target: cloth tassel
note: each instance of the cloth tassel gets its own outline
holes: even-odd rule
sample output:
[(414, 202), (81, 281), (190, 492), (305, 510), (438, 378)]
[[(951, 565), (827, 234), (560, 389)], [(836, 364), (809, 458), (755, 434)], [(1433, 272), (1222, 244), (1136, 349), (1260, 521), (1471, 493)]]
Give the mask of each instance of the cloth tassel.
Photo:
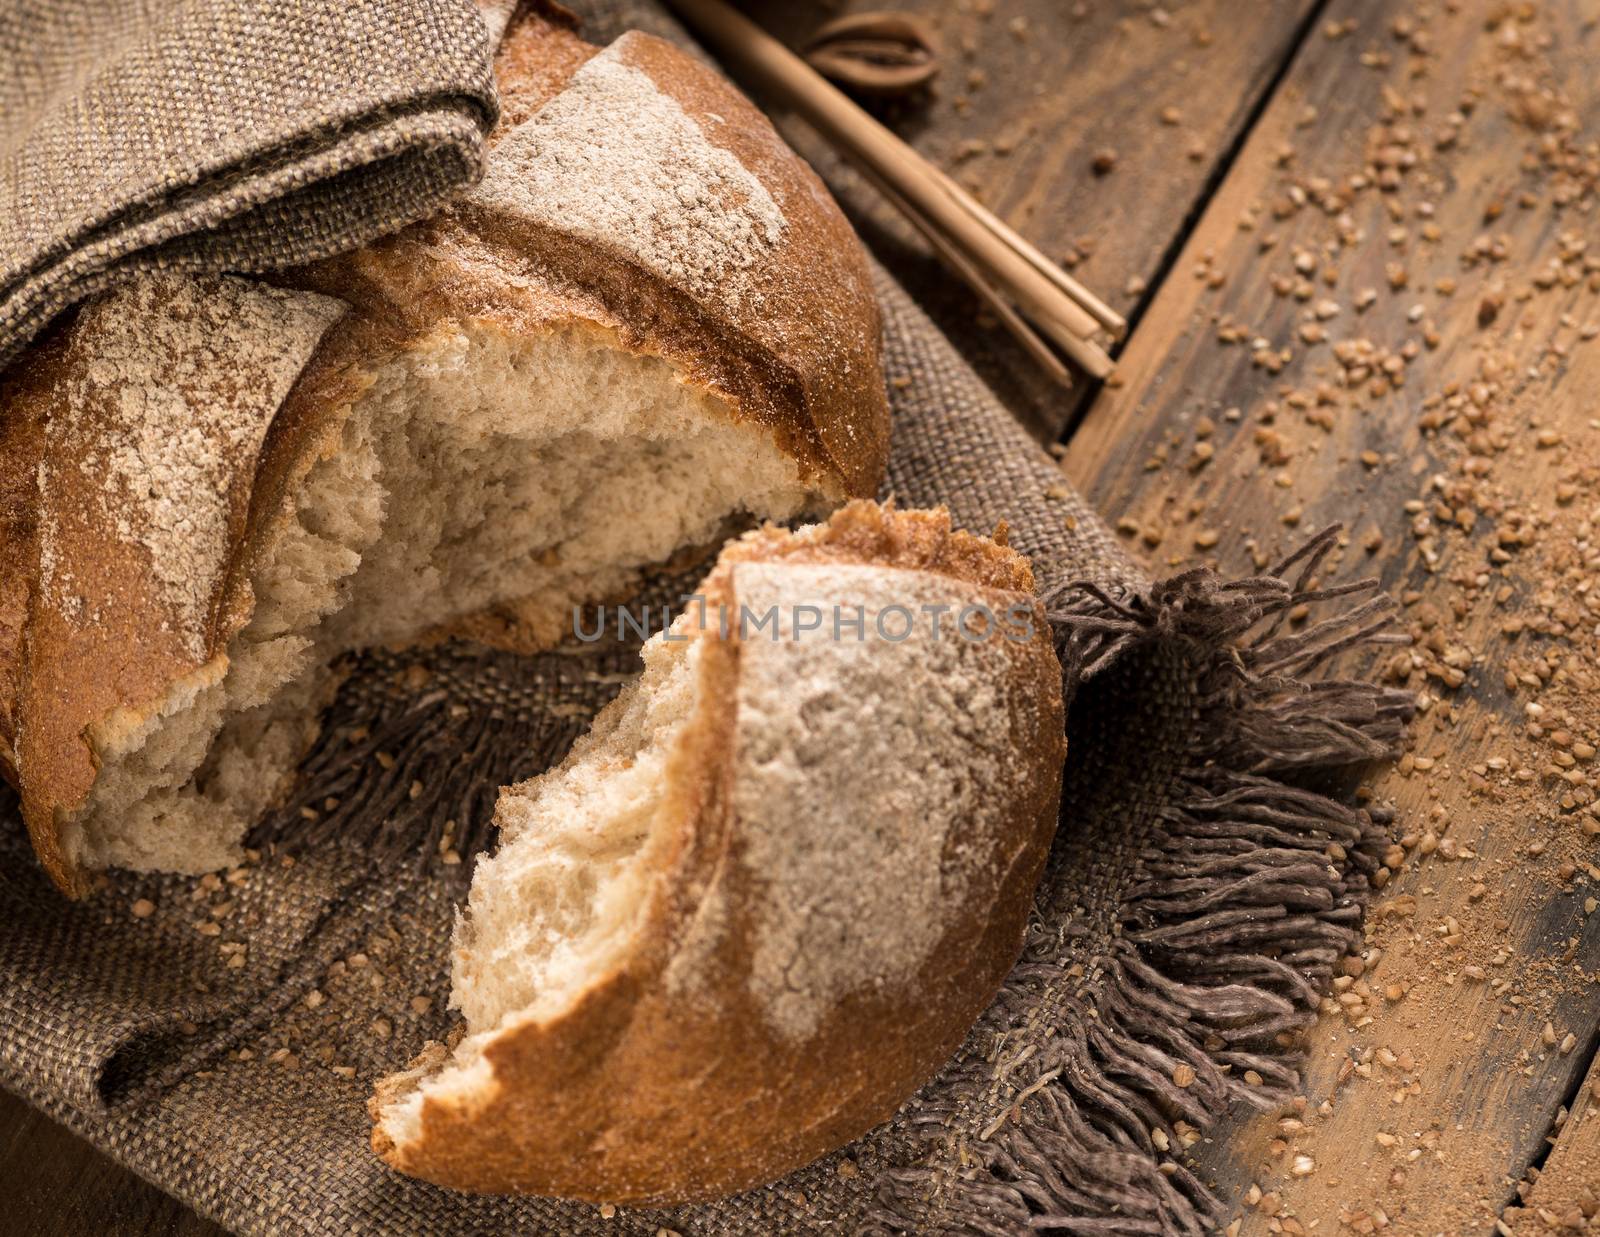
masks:
[[(1392, 817), (1382, 809), (1354, 807), (1311, 785), (1395, 754), (1414, 705), (1407, 694), (1352, 680), (1308, 680), (1333, 657), (1358, 645), (1404, 641), (1388, 630), (1395, 608), (1372, 581), (1317, 591), (1310, 582), (1338, 539), (1331, 527), (1265, 576), (1230, 582), (1205, 569), (1184, 572), (1137, 596), (1114, 596), (1092, 585), (1066, 584), (1047, 597), (1071, 703), (1089, 709), (1097, 678), (1137, 660), (1194, 678), (1193, 708), (1179, 758), (1164, 776), (1134, 874), (1121, 895), (1117, 935), (1086, 969), (1079, 950), (1057, 948), (1055, 957), (1024, 957), (982, 1024), (984, 1039), (1040, 1041), (1036, 1025), (1024, 1036), (1022, 1018), (1037, 1017), (1041, 987), (1065, 991), (1054, 1035), (1001, 1083), (1001, 1063), (970, 1051), (949, 1067), (967, 1075), (945, 1091), (991, 1096), (987, 1113), (920, 1108), (915, 1129), (929, 1144), (959, 1138), (961, 1170), (933, 1178), (921, 1167), (888, 1175), (869, 1232), (1013, 1233), (1199, 1236), (1225, 1221), (1228, 1208), (1184, 1163), (1184, 1128), (1202, 1133), (1238, 1102), (1266, 1112), (1290, 1100), (1299, 1084), (1300, 1034), (1313, 1020), (1341, 959), (1359, 946), (1362, 914)], [(1289, 610), (1336, 599), (1346, 602), (1340, 613), (1297, 631), (1285, 630)], [(1075, 821), (1070, 792), (1061, 830), (1114, 828), (1116, 823)], [(1077, 763), (1069, 746), (1068, 787), (1093, 780), (1093, 770)]]
[(528, 657), (465, 645), (363, 655), (350, 673), (284, 803), (252, 830), (251, 845), (292, 852), (332, 844), (354, 847), (377, 861), (470, 876), (473, 858), (492, 843), (494, 806), (501, 789), (557, 765), (599, 710), (638, 669), (638, 644), (599, 645), (581, 655), (554, 653)]

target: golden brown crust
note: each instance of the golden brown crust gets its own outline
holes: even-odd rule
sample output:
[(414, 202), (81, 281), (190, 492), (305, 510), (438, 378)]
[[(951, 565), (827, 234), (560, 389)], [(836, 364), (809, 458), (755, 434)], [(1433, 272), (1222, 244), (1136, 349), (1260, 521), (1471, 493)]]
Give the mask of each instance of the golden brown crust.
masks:
[[(1011, 765), (990, 874), (940, 926), (937, 943), (903, 981), (853, 991), (838, 1001), (812, 1033), (797, 1040), (776, 1030), (750, 989), (757, 926), (772, 901), (765, 879), (740, 861), (749, 839), (731, 809), (741, 644), (708, 631), (702, 655), (702, 701), (667, 771), (667, 792), (679, 850), (663, 871), (636, 950), (552, 1020), (512, 1025), (484, 1048), (493, 1079), (455, 1102), (424, 1098), (419, 1140), (398, 1147), (378, 1125), (372, 1145), (392, 1166), (458, 1190), (552, 1194), (596, 1201), (661, 1204), (706, 1200), (768, 1182), (842, 1145), (885, 1119), (949, 1058), (1017, 958), (1029, 908), (1055, 826), (1065, 748), (1060, 673), (1040, 606), (1035, 603), (1035, 638), (1008, 646), (1009, 672), (1016, 686), (1005, 750)], [(945, 512), (898, 512), (854, 502), (826, 525), (793, 535), (768, 528), (729, 546), (702, 588), (710, 606), (733, 602), (734, 567), (741, 563), (867, 564), (937, 574), (969, 585), (973, 598), (1031, 596), (1031, 572), (1020, 556), (982, 539), (951, 532)], [(722, 921), (709, 953), (696, 922), (705, 915)], [(374, 1119), (414, 1078), (374, 1100)], [(987, 845), (966, 830), (963, 844)], [(698, 982), (681, 983), (686, 968)]]
[[(11, 371), (0, 443), (0, 644), (0, 768), (10, 777), (21, 760), (24, 812), (41, 859), (62, 889), (81, 892), (83, 881), (58, 838), (61, 819), (83, 805), (98, 772), (89, 733), (113, 715), (134, 726), (177, 687), (222, 672), (221, 653), (252, 612), (248, 568), (294, 484), (331, 440), (374, 369), (435, 331), (468, 320), (520, 334), (577, 329), (639, 353), (662, 356), (745, 418), (768, 424), (817, 490), (835, 500), (873, 492), (887, 462), (887, 408), (878, 361), (878, 315), (858, 242), (816, 179), (732, 87), (689, 58), (654, 39), (630, 35), (628, 56), (701, 119), (714, 110), (725, 123), (729, 148), (789, 212), (785, 243), (757, 272), (764, 309), (745, 313), (672, 287), (604, 247), (466, 203), (364, 249), (273, 280), (274, 284), (336, 297), (352, 310), (326, 334), (270, 428), (259, 458), (232, 460), (219, 490), (233, 552), (212, 590), (205, 621), (175, 630), (139, 548), (119, 543), (112, 530), (83, 524), (95, 477), (67, 480), (54, 498), (40, 497), (34, 478), (42, 432), (70, 377), (66, 353), (96, 347), (92, 311)], [(551, 99), (598, 50), (577, 38), (559, 5), (523, 5), (502, 42), (496, 65), (504, 108), (497, 143)], [(93, 623), (86, 625), (37, 600), (40, 556), (31, 528), (47, 506), (56, 512), (68, 533), (57, 552), (91, 584)], [(20, 730), (24, 751), (9, 750)]]
[[(189, 351), (198, 339), (248, 310), (265, 341), (310, 352), (338, 309), (324, 301), (268, 291), (225, 276), (193, 284), (153, 277), (82, 309), (70, 331), (17, 369), (8, 394), (8, 415), (39, 429), (31, 498), (33, 515), (26, 616), (15, 663), (15, 757), (25, 822), (42, 864), (65, 892), (81, 894), (85, 880), (62, 834), (62, 817), (85, 802), (98, 774), (100, 749), (141, 725), (163, 700), (216, 682), (226, 668), (221, 651), (244, 618), (227, 604), (226, 563), (243, 540), (261, 437), (273, 412), (268, 391), (292, 383), (294, 359), (267, 347), (235, 348), (226, 342), (198, 357)], [(128, 371), (130, 338), (141, 351), (137, 366), (163, 368), (174, 376), (137, 434), (126, 431), (119, 378), (138, 386), (143, 367)], [(162, 507), (163, 498), (184, 490), (190, 507), (181, 514)], [(146, 333), (125, 319), (161, 326)]]
[(60, 328), (36, 343), (28, 356), (0, 376), (0, 515), (0, 775), (16, 784), (15, 745), (18, 724), (17, 707), (21, 686), (23, 644), (30, 593), (36, 576), (38, 511), (37, 470), (44, 451), (44, 411), (41, 401), (26, 395), (57, 362), (65, 346)]
[(1002, 529), (991, 539), (952, 529), (947, 509), (897, 511), (894, 504), (852, 501), (823, 523), (792, 533), (767, 525), (726, 548), (719, 562), (719, 570), (741, 561), (854, 562), (889, 568), (923, 571), (960, 580), (981, 588), (1032, 594), (1035, 586), (1030, 562), (1006, 546)]
[[(879, 360), (881, 321), (862, 247), (819, 179), (783, 142), (766, 118), (723, 78), (662, 40), (633, 32), (604, 51), (618, 64), (641, 72), (769, 192), (785, 223), (781, 239), (748, 274), (748, 285), (737, 300), (648, 268), (626, 244), (611, 244), (497, 198), (475, 193), (434, 219), (362, 249), (295, 273), (295, 284), (350, 301), (361, 324), (380, 324), (397, 348), (463, 316), (494, 323), (511, 333), (542, 332), (575, 322), (613, 334), (622, 348), (667, 359), (693, 381), (732, 404), (737, 417), (768, 425), (821, 489), (839, 499), (873, 496), (883, 477), (888, 451), (888, 408)], [(497, 59), (504, 115), (491, 141), (497, 148), (601, 52), (569, 30), (527, 13), (508, 30)], [(318, 364), (342, 365), (336, 349)]]
[[(751, 271), (751, 285), (737, 302), (704, 293), (687, 280), (660, 277), (621, 246), (598, 245), (498, 205), (484, 205), (471, 198), (460, 207), (460, 219), (504, 255), (538, 254), (541, 269), (599, 296), (624, 329), (627, 345), (666, 357), (750, 416), (774, 427), (805, 462), (838, 472), (841, 496), (871, 497), (882, 479), (888, 448), (888, 414), (878, 356), (882, 324), (860, 243), (814, 172), (794, 155), (769, 122), (726, 79), (662, 40), (633, 32), (606, 50), (619, 64), (638, 70), (769, 190), (786, 225), (776, 249)], [(505, 54), (516, 55), (521, 41), (513, 30)], [(561, 33), (542, 33), (543, 46), (560, 41)]]
[(501, 117), (490, 142), (529, 118), (596, 49), (578, 36), (580, 24), (574, 13), (549, 0), (523, 0), (511, 17), (496, 53), (495, 70)]

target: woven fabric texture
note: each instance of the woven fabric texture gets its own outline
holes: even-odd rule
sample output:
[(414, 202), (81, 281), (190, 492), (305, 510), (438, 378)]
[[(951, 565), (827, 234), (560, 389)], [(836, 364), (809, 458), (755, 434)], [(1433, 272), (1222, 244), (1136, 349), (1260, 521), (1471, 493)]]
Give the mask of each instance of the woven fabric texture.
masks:
[[(1318, 537), (1278, 573), (1231, 583), (1203, 570), (1152, 582), (904, 292), (879, 270), (895, 428), (887, 492), (904, 505), (947, 505), (957, 525), (987, 534), (1001, 524), (1035, 564), (1067, 675), (1069, 752), (1062, 823), (1018, 966), (955, 1058), (883, 1127), (781, 1182), (714, 1205), (658, 1211), (459, 1195), (392, 1174), (369, 1151), (365, 1102), (374, 1081), (450, 1030), (448, 937), (466, 873), (428, 860), (434, 817), (484, 811), (495, 787), (552, 765), (637, 664), (637, 649), (596, 643), (580, 654), (522, 658), (460, 646), (366, 658), (345, 683), (284, 820), (329, 797), (367, 805), (340, 835), (210, 881), (110, 873), (94, 898), (63, 901), (35, 866), (19, 823), (0, 831), (0, 1079), (131, 1168), (231, 1228), (248, 1233), (776, 1234), (830, 1232), (1197, 1234), (1211, 1229), (1224, 1207), (1168, 1148), (1182, 1145), (1179, 1123), (1207, 1128), (1237, 1101), (1267, 1106), (1293, 1093), (1296, 1029), (1308, 1023), (1341, 955), (1353, 946), (1383, 821), (1304, 788), (1307, 779), (1389, 751), (1407, 713), (1403, 698), (1349, 681), (1306, 682), (1330, 656), (1381, 632), (1384, 601), (1309, 583), (1332, 540)], [(631, 25), (683, 37), (652, 4), (596, 0), (581, 7), (597, 43)], [(416, 857), (375, 864), (360, 842), (378, 831), (417, 838)], [(1335, 605), (1335, 616), (1288, 631), (1279, 621), (1301, 603)], [(1179, 1063), (1195, 1071), (1184, 1089), (1170, 1081)], [(144, 919), (129, 913), (141, 897), (157, 909)]]
[(488, 40), (472, 0), (360, 0), (3, 0), (0, 4), (0, 366), (61, 309), (99, 290), (125, 271), (154, 268), (257, 271), (293, 265), (354, 247), (432, 212), (480, 173), (483, 139), (496, 117)]

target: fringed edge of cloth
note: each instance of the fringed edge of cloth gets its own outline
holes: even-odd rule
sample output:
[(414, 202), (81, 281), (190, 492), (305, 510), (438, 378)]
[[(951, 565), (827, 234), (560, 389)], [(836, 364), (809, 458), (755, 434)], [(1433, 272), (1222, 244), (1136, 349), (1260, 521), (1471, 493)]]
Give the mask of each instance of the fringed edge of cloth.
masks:
[[(460, 642), (444, 648), (362, 654), (359, 673), (350, 673), (324, 719), (316, 741), (298, 769), (288, 799), (250, 831), (251, 846), (294, 853), (333, 844), (359, 850), (380, 865), (407, 865), (458, 876), (464, 886), (476, 856), (494, 841), (494, 809), (501, 789), (556, 766), (605, 702), (638, 674), (637, 644), (595, 646), (527, 657)], [(525, 686), (532, 679), (551, 685), (535, 700)], [(462, 694), (483, 698), (485, 707), (469, 708), (459, 702)]]
[[(1062, 992), (1053, 1033), (1023, 1066), (964, 1056), (950, 1066), (968, 1077), (941, 1081), (939, 1095), (987, 1096), (986, 1112), (923, 1104), (912, 1107), (914, 1130), (933, 1150), (928, 1163), (897, 1169), (887, 1179), (869, 1232), (1203, 1234), (1219, 1226), (1228, 1209), (1184, 1163), (1181, 1123), (1204, 1132), (1235, 1102), (1270, 1110), (1296, 1093), (1301, 1031), (1312, 1022), (1341, 958), (1359, 946), (1362, 914), (1390, 817), (1379, 810), (1360, 810), (1306, 785), (1395, 754), (1414, 706), (1409, 694), (1349, 679), (1310, 680), (1332, 657), (1357, 645), (1406, 640), (1389, 631), (1395, 608), (1373, 580), (1324, 590), (1309, 585), (1340, 533), (1330, 527), (1265, 576), (1228, 582), (1206, 568), (1186, 571), (1136, 596), (1115, 597), (1091, 584), (1064, 584), (1046, 598), (1070, 696), (1080, 701), (1106, 669), (1152, 649), (1194, 675), (1187, 748), (1163, 776), (1136, 869), (1120, 898), (1117, 934), (1088, 967), (1079, 949), (1044, 960), (1024, 955), (985, 1020), (1002, 1041), (1008, 1027), (1039, 1043), (1044, 990)], [(1291, 610), (1337, 600), (1345, 603), (1336, 614), (1290, 631)]]

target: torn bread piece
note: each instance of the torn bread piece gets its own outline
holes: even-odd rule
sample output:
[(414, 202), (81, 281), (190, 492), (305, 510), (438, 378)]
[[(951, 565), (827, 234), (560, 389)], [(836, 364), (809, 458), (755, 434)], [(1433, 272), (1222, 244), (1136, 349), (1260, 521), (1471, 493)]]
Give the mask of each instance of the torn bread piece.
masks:
[(645, 647), (645, 674), (606, 709), (560, 767), (501, 793), (498, 851), (480, 861), (456, 934), (452, 998), (466, 1025), (453, 1051), (439, 1044), (379, 1086), (371, 1104), (374, 1149), (397, 1169), (449, 1187), (637, 1203), (708, 1200), (776, 1179), (882, 1122), (950, 1056), (1018, 956), (1029, 906), (1055, 828), (1065, 747), (1060, 670), (1026, 560), (1000, 544), (951, 530), (946, 512), (898, 512), (861, 501), (797, 534), (766, 527), (728, 545), (691, 606)]
[(548, 646), (568, 632), (572, 605), (626, 594), (645, 569), (724, 537), (730, 522), (817, 516), (878, 487), (888, 440), (878, 313), (862, 248), (823, 187), (756, 110), (716, 73), (657, 39), (630, 33), (602, 51), (583, 42), (544, 6), (523, 6), (496, 59), (503, 109), (483, 182), (443, 215), (359, 251), (266, 282), (234, 277), (144, 275), (89, 305), (0, 379), (7, 421), (0, 435), (0, 768), (19, 785), (35, 850), (60, 886), (81, 893), (89, 871), (109, 866), (199, 872), (238, 862), (245, 831), (284, 791), (335, 679), (329, 664), (347, 650), (462, 634), (523, 650)]

